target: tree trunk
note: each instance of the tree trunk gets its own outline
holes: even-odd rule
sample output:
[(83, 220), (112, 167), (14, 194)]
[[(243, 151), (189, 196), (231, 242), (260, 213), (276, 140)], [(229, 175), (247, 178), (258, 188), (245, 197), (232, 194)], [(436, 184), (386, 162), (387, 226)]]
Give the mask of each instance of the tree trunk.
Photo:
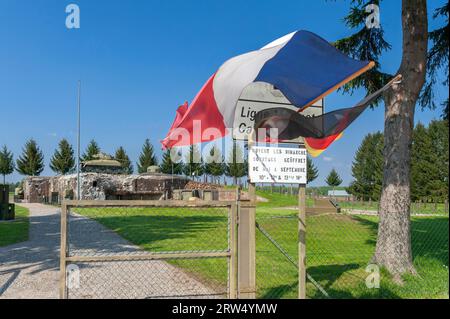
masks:
[(384, 96), (385, 106), (384, 163), (382, 192), (380, 202), (378, 235), (375, 253), (373, 261), (379, 265), (384, 267), (394, 275), (394, 279), (401, 283), (401, 274), (408, 272), (415, 273), (412, 261), (410, 222), (410, 162), (415, 106), (420, 92), (425, 81), (428, 33), (426, 0), (402, 0), (403, 56), (399, 72), (403, 77), (401, 83), (394, 85)]

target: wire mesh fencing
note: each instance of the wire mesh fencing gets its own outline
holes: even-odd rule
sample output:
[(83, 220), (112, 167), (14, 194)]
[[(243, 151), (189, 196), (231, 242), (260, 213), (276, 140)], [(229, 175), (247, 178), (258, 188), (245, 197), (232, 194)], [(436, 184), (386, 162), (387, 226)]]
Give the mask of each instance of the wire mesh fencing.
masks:
[(61, 293), (62, 298), (118, 298), (122, 299), (139, 298), (225, 298), (234, 296), (236, 287), (235, 252), (234, 246), (235, 232), (236, 206), (232, 203), (189, 203), (149, 201), (143, 202), (137, 201), (120, 203), (112, 201), (105, 201), (101, 203), (78, 201), (63, 205), (62, 218)]
[[(449, 224), (448, 215), (437, 214), (433, 215), (411, 215), (411, 237), (413, 273), (403, 275), (400, 279), (393, 276), (386, 270), (372, 263), (377, 240), (379, 219), (377, 214), (335, 212), (307, 213), (306, 218), (306, 296), (311, 299), (328, 298), (448, 298), (449, 281), (448, 262), (448, 245)], [(256, 252), (257, 298), (298, 298), (298, 221), (296, 209), (283, 208), (257, 209)]]
[(256, 282), (257, 298), (277, 299), (284, 298), (294, 299), (298, 297), (298, 241), (297, 237), (298, 219), (296, 215), (289, 215), (267, 216), (257, 216), (256, 221)]
[[(380, 268), (372, 262), (374, 256), (378, 233), (379, 218), (377, 214), (370, 215), (364, 214), (333, 214), (311, 215), (307, 216), (307, 271), (327, 293), (330, 298), (433, 298), (448, 297), (448, 239), (449, 225), (448, 216), (411, 216), (411, 240), (413, 273), (406, 274), (399, 278), (394, 277), (385, 268)], [(324, 294), (313, 285), (307, 284), (307, 294), (309, 298), (323, 298)], [(385, 254), (394, 256), (396, 247), (386, 248)]]
[[(449, 215), (449, 205), (448, 200), (444, 202), (411, 202), (410, 209), (412, 215), (422, 216), (425, 215)], [(342, 209), (353, 212), (358, 213), (374, 213), (378, 211), (379, 207), (379, 201), (369, 201), (343, 200), (336, 197), (336, 201)]]
[[(63, 277), (60, 296), (71, 298), (213, 298), (237, 296), (236, 229), (238, 211), (236, 202), (206, 202), (158, 201), (154, 202), (107, 201), (103, 202), (70, 202), (63, 206), (61, 272)], [(411, 218), (411, 231), (412, 257), (415, 274), (402, 276), (402, 285), (386, 271), (371, 264), (377, 239), (379, 218), (376, 212), (372, 213), (345, 210), (328, 212), (323, 210), (306, 211), (306, 297), (312, 298), (448, 298), (448, 214), (413, 214)], [(299, 298), (298, 236), (299, 224), (297, 207), (276, 207), (267, 206), (256, 209), (256, 298)]]

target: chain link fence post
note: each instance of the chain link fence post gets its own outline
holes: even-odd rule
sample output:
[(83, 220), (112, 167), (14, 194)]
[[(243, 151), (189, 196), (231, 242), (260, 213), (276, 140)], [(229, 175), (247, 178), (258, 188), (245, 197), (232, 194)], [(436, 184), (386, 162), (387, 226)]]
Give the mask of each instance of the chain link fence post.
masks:
[(298, 299), (306, 299), (306, 195), (305, 193), (306, 185), (302, 184), (299, 185), (298, 200), (298, 260), (298, 290)]

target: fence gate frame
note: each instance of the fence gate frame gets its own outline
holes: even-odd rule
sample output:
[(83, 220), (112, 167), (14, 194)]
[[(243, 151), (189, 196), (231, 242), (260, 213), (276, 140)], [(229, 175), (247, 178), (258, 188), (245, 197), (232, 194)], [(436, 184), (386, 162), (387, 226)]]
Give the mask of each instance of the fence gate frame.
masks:
[[(70, 263), (83, 262), (91, 262), (159, 260), (163, 260), (180, 258), (216, 258), (220, 257), (228, 259), (228, 290), (227, 297), (231, 299), (235, 299), (239, 297), (238, 288), (238, 269), (242, 266), (238, 266), (238, 240), (242, 235), (237, 233), (239, 219), (238, 215), (240, 211), (244, 212), (254, 206), (250, 204), (241, 204), (241, 200), (231, 201), (205, 201), (191, 202), (172, 200), (160, 201), (156, 200), (64, 200), (61, 205), (60, 263), (59, 286), (59, 294), (61, 299), (68, 299), (68, 274), (67, 267)], [(109, 208), (107, 207), (136, 208), (134, 207), (149, 208), (225, 208), (229, 209), (228, 216), (229, 223), (228, 236), (228, 250), (221, 252), (190, 252), (158, 253), (149, 252), (145, 254), (133, 255), (99, 256), (69, 256), (68, 230), (69, 214), (71, 208)], [(239, 257), (242, 262), (246, 262), (254, 258), (254, 252), (243, 251), (244, 255)], [(249, 231), (245, 228), (240, 228), (240, 232)], [(241, 295), (245, 296), (245, 292)], [(254, 271), (254, 268), (249, 271)]]

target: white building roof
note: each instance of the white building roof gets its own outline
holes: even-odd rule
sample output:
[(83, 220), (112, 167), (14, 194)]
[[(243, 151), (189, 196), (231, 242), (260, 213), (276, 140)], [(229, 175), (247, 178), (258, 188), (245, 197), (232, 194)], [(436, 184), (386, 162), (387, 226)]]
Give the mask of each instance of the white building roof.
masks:
[(347, 197), (351, 195), (346, 192), (348, 191), (342, 190), (329, 190), (328, 192), (328, 196), (343, 197)]

